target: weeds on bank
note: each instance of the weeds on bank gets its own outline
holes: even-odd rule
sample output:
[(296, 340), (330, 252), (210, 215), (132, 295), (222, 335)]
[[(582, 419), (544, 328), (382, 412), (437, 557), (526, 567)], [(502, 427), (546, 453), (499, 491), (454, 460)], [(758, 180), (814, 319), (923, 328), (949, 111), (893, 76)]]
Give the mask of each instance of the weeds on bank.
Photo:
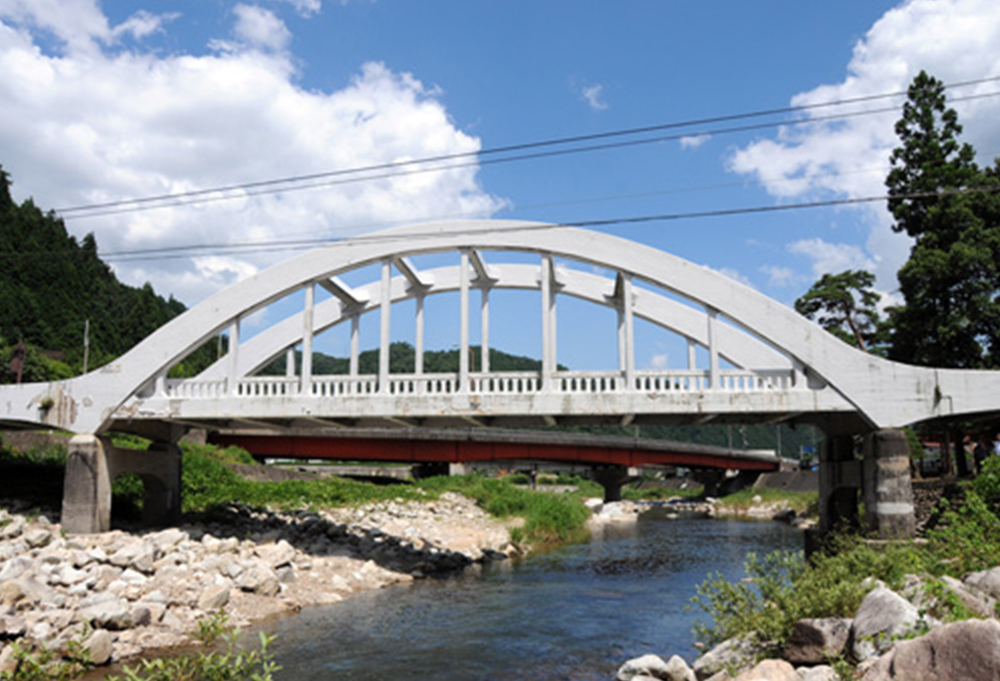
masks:
[(927, 534), (927, 543), (867, 543), (863, 537), (844, 534), (834, 539), (828, 552), (815, 555), (808, 563), (801, 553), (778, 552), (761, 558), (750, 553), (745, 564), (747, 580), (733, 583), (714, 573), (698, 589), (694, 603), (711, 616), (711, 624), (697, 624), (696, 634), (711, 645), (733, 637), (753, 637), (771, 653), (784, 647), (794, 622), (803, 618), (852, 617), (877, 579), (896, 591), (903, 587), (906, 575), (921, 575), (929, 614), (943, 621), (957, 621), (973, 615), (940, 578), (945, 575), (961, 577), (968, 573), (1000, 565), (1000, 518), (996, 512), (1000, 496), (1000, 457), (988, 459), (983, 472), (966, 487), (964, 503), (950, 507), (944, 504), (938, 526)]
[(274, 673), (282, 668), (274, 662), (274, 657), (269, 647), (276, 638), (260, 631), (256, 648), (243, 651), (238, 644), (240, 629), (229, 625), (225, 613), (219, 613), (199, 623), (199, 631), (195, 637), (210, 651), (173, 657), (142, 660), (136, 665), (125, 667), (121, 676), (109, 676), (108, 681), (272, 681)]

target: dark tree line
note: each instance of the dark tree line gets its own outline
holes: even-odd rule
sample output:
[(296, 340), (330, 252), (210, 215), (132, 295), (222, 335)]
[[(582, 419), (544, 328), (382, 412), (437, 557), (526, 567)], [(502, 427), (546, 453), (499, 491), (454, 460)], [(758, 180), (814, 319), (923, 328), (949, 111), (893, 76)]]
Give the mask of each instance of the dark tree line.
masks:
[(97, 367), (124, 353), (152, 332), (185, 310), (185, 306), (171, 297), (166, 299), (156, 294), (150, 284), (138, 288), (124, 285), (98, 256), (96, 239), (91, 233), (79, 240), (68, 234), (63, 222), (51, 212), (45, 213), (29, 199), (18, 206), (11, 197), (9, 175), (0, 168), (0, 382), (11, 382), (10, 360), (17, 343), (25, 343), (27, 355), (22, 376), (23, 381), (60, 379), (79, 373), (82, 368), (85, 323), (89, 320), (89, 368)]

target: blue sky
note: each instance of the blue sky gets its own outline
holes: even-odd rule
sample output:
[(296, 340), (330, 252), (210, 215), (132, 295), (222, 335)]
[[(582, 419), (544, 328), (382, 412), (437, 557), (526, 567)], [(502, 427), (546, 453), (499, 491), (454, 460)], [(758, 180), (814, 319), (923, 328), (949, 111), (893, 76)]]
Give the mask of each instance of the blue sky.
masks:
[[(694, 2), (307, 0), (0, 0), (0, 163), (13, 176), (16, 199), (34, 198), (44, 208), (60, 208), (572, 136), (901, 91), (922, 68), (950, 83), (1000, 75), (1000, 6), (990, 0)], [(68, 229), (79, 235), (94, 231), (103, 253), (211, 242), (236, 243), (293, 236), (340, 237), (386, 225), (460, 215), (568, 222), (773, 205), (881, 194), (896, 112), (830, 122), (809, 119), (818, 113), (767, 119), (785, 126), (696, 137), (702, 128), (685, 129), (690, 138), (564, 157), (457, 169), (426, 176), (164, 209), (87, 217), (66, 213)], [(884, 205), (677, 221), (601, 228), (715, 268), (789, 305), (823, 272), (862, 267), (877, 272), (880, 289), (891, 295), (909, 244), (891, 231)], [(133, 285), (146, 281), (191, 305), (217, 289), (292, 254), (270, 251), (115, 263), (119, 275)], [(1000, 97), (985, 97), (955, 104), (983, 163), (1000, 153)], [(999, 91), (1000, 82), (955, 90), (957, 97)], [(656, 349), (650, 344), (640, 362), (655, 364)]]

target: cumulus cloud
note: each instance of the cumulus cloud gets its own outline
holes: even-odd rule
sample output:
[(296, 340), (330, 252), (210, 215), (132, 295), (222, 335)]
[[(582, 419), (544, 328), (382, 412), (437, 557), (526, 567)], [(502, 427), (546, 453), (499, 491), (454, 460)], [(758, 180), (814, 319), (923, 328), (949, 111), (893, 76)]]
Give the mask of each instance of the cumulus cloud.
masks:
[(669, 362), (669, 355), (666, 353), (658, 353), (651, 356), (649, 363), (650, 368), (657, 370), (662, 370), (668, 368)]
[[(791, 104), (798, 106), (904, 91), (921, 68), (947, 83), (958, 83), (1000, 73), (1000, 4), (992, 0), (909, 0), (884, 14), (856, 45), (843, 82), (823, 85), (793, 97)], [(818, 109), (805, 113), (805, 125), (785, 127), (775, 137), (759, 139), (737, 150), (728, 161), (733, 172), (755, 176), (773, 196), (783, 199), (822, 196), (864, 197), (884, 194), (889, 152), (898, 144), (893, 128), (898, 112), (833, 121), (818, 120), (831, 111)], [(988, 157), (1000, 153), (1000, 99), (993, 96), (961, 102), (955, 99), (995, 91), (995, 82), (948, 92), (965, 128), (965, 139)], [(868, 232), (866, 248), (883, 285), (895, 285), (895, 273), (908, 256), (909, 240), (891, 232), (891, 218), (883, 205), (856, 209)]]
[(711, 135), (705, 134), (699, 134), (701, 135), (685, 136), (678, 141), (682, 149), (695, 149), (703, 145), (711, 139)]
[(818, 278), (824, 274), (841, 272), (845, 270), (874, 270), (875, 263), (860, 247), (849, 244), (834, 244), (827, 242), (820, 238), (814, 238), (792, 242), (787, 248), (790, 253), (804, 256), (812, 260), (812, 270), (814, 277)]
[(768, 277), (768, 283), (772, 286), (783, 287), (798, 283), (801, 278), (792, 268), (778, 266), (767, 265), (760, 267), (760, 271)]
[(604, 86), (601, 84), (586, 85), (582, 90), (582, 97), (593, 110), (605, 110), (610, 106), (604, 98)]
[[(308, 17), (320, 12), (322, 5), (321, 0), (280, 0), (283, 2), (292, 5), (300, 16)], [(347, 4), (348, 0), (340, 0), (342, 4)]]
[[(42, 208), (61, 208), (444, 155), (478, 152), (480, 141), (455, 127), (436, 89), (378, 63), (365, 64), (346, 86), (334, 91), (306, 90), (299, 86), (295, 57), (286, 51), (288, 29), (258, 8), (236, 9), (233, 35), (257, 48), (162, 56), (139, 45), (124, 51), (108, 47), (116, 31), (139, 37), (166, 25), (137, 15), (128, 28), (110, 26), (93, 1), (79, 0), (0, 0), (0, 161), (11, 176), (16, 200), (32, 197)], [(487, 217), (503, 204), (480, 187), (475, 164), (440, 171), (258, 196), (242, 191), (236, 200), (209, 201), (190, 206), (80, 218), (66, 214), (68, 229), (79, 236), (94, 231), (102, 253), (196, 244), (227, 245), (280, 238), (334, 238), (378, 226), (456, 215)], [(159, 290), (192, 304), (214, 290), (289, 256), (285, 251), (221, 253), (210, 248), (198, 258), (116, 262), (118, 275), (133, 285), (149, 281)], [(52, 34), (60, 38), (60, 47), (52, 47)]]
[(254, 5), (237, 4), (233, 10), (237, 20), (233, 32), (241, 42), (251, 47), (278, 52), (285, 50), (291, 39), (291, 34), (284, 22), (272, 12), (264, 8)]

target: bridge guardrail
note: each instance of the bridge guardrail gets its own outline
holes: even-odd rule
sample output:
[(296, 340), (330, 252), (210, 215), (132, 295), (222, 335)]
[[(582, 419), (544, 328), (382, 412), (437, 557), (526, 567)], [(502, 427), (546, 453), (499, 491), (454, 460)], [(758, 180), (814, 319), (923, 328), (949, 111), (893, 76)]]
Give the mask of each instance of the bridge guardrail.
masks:
[[(645, 393), (700, 392), (712, 390), (710, 372), (704, 370), (636, 371), (631, 391)], [(771, 370), (719, 370), (717, 390), (731, 392), (787, 391), (796, 388), (795, 374), (792, 370), (775, 369)], [(552, 391), (566, 394), (593, 394), (629, 392), (628, 381), (621, 371), (564, 371), (553, 373)], [(540, 372), (520, 372), (470, 373), (468, 392), (474, 394), (529, 394), (542, 392), (543, 387)], [(458, 373), (435, 373), (416, 375), (392, 374), (389, 379), (388, 395), (443, 395), (459, 393), (461, 389)], [(313, 397), (339, 397), (375, 395), (380, 393), (378, 376), (367, 374), (358, 376), (342, 375), (312, 376), (309, 393)], [(236, 387), (236, 397), (256, 398), (265, 397), (290, 397), (301, 395), (301, 383), (298, 377), (253, 376), (240, 379)], [(174, 399), (213, 399), (229, 395), (227, 379), (168, 379), (163, 389), (166, 397)]]

